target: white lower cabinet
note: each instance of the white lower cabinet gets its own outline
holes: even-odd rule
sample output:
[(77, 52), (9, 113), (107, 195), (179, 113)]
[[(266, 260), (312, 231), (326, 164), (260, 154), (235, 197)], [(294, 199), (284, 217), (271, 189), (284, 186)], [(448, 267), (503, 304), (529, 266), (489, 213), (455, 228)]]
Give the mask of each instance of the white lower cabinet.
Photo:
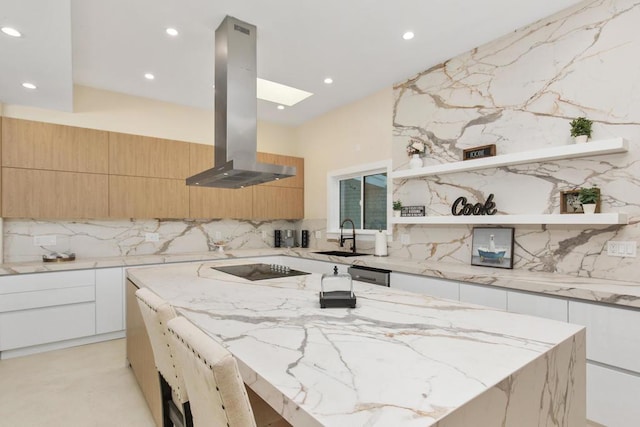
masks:
[(622, 372), (589, 363), (587, 363), (587, 419), (609, 427), (637, 427), (640, 422), (640, 376)]
[(640, 373), (640, 310), (618, 308), (597, 304), (569, 301), (569, 322), (586, 326), (587, 359)]
[(448, 280), (410, 274), (391, 272), (391, 287), (398, 289), (424, 294), (438, 298), (457, 300), (459, 299), (459, 286), (458, 282)]
[(568, 301), (564, 299), (549, 297), (520, 292), (511, 291), (507, 291), (507, 310), (510, 312), (531, 315), (544, 318), (567, 322), (568, 318)]
[(84, 303), (8, 312), (0, 314), (0, 351), (9, 350), (77, 338), (90, 336), (95, 334), (95, 302)]
[(96, 308), (96, 334), (106, 333), (124, 330), (125, 323), (124, 314), (124, 277), (123, 268), (96, 269), (95, 276)]
[(473, 285), (464, 283), (460, 283), (459, 288), (459, 300), (462, 302), (466, 302), (496, 308), (502, 310), (507, 310), (507, 291), (502, 289), (493, 288), (485, 286)]

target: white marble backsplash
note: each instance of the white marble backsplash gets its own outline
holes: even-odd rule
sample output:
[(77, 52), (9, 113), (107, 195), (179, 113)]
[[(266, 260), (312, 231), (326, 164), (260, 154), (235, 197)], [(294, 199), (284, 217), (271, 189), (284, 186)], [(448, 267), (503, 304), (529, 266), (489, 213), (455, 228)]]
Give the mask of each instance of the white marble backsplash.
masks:
[[(601, 212), (627, 212), (631, 219), (631, 225), (590, 228), (575, 226), (516, 226), (514, 268), (600, 278), (637, 281), (638, 259), (611, 257), (606, 254), (607, 240), (640, 241), (640, 197), (640, 55), (640, 0), (599, 0), (585, 2), (423, 72), (395, 86), (393, 160), (395, 169), (407, 169), (406, 146), (413, 137), (427, 143), (426, 165), (461, 161), (462, 149), (496, 143), (498, 155), (574, 143), (570, 140), (569, 123), (574, 117), (585, 116), (594, 120), (592, 140), (622, 137), (629, 141), (629, 153), (505, 167), (407, 180), (395, 183), (394, 196), (406, 205), (426, 205), (427, 215), (450, 215), (451, 204), (459, 195), (482, 202), (493, 192), (499, 214), (529, 214), (559, 213), (560, 191), (594, 185), (599, 186), (603, 195)], [(389, 252), (391, 256), (469, 264), (472, 226), (431, 226), (397, 226)], [(409, 234), (411, 244), (405, 246), (397, 243), (400, 234)]]
[[(199, 220), (86, 220), (66, 221), (60, 220), (50, 221), (27, 219), (4, 219), (4, 262), (9, 263), (41, 260), (42, 255), (52, 252), (74, 252), (78, 258), (93, 258), (117, 256), (158, 254), (175, 254), (213, 250), (217, 242), (224, 242), (227, 249), (260, 249), (274, 246), (274, 229), (295, 229), (298, 241), (300, 237), (300, 221)], [(34, 246), (34, 236), (56, 236), (56, 245), (48, 246)], [(158, 242), (145, 241), (147, 233), (158, 233)]]

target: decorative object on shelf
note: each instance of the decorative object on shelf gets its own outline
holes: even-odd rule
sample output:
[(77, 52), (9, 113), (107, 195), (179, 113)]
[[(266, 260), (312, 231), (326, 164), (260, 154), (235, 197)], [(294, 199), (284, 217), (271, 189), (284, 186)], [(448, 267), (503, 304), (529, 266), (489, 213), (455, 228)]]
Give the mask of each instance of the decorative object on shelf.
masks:
[(513, 268), (514, 232), (514, 227), (502, 228), (474, 227), (472, 237), (472, 248), (471, 265), (484, 266), (511, 269)]
[(400, 200), (395, 200), (397, 201), (393, 201), (393, 213), (394, 217), (401, 217), (402, 203)]
[(494, 215), (498, 212), (493, 201), (494, 194), (490, 194), (485, 203), (478, 203), (474, 204), (468, 203), (466, 197), (461, 196), (454, 201), (451, 209), (452, 215), (457, 216), (466, 215), (464, 216), (473, 215)]
[(560, 214), (574, 214), (583, 213), (582, 205), (579, 200), (579, 190), (575, 190), (563, 191), (560, 194)]
[(406, 206), (401, 208), (401, 216), (404, 217), (421, 217), (425, 216), (425, 206)]
[(463, 161), (468, 160), (496, 156), (496, 144), (489, 144), (491, 145), (480, 146), (467, 149), (463, 149)]
[(579, 200), (582, 205), (583, 211), (586, 214), (592, 214), (600, 211), (600, 188), (594, 186), (590, 188), (580, 188), (578, 194)]
[(424, 165), (421, 157), (424, 155), (426, 147), (422, 141), (415, 139), (411, 139), (409, 143), (406, 148), (407, 154), (412, 157), (409, 162), (409, 167), (412, 169), (420, 168)]
[(591, 137), (592, 127), (592, 121), (584, 117), (579, 117), (570, 122), (571, 130), (571, 136), (575, 138), (575, 143), (585, 143)]
[(334, 266), (333, 274), (323, 274), (321, 280), (321, 290), (319, 296), (320, 308), (356, 308), (356, 297), (353, 291), (353, 283), (351, 275), (347, 273), (339, 274), (337, 266)]

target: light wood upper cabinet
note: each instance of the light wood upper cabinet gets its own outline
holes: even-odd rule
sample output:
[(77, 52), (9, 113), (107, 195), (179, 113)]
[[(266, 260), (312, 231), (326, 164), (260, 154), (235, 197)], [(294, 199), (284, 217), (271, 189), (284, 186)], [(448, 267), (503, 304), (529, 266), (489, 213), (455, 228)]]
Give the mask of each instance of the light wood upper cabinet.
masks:
[(183, 179), (151, 178), (109, 175), (109, 217), (114, 218), (189, 218), (189, 191)]
[(250, 187), (253, 191), (253, 219), (300, 219), (304, 218), (304, 190), (300, 188), (291, 188), (259, 185)]
[(108, 175), (28, 169), (17, 169), (5, 167), (2, 170), (2, 216), (10, 218), (35, 218), (58, 219), (100, 218), (108, 218)]
[(214, 147), (211, 145), (192, 143), (189, 146), (189, 176), (197, 174), (213, 167), (214, 163)]
[(10, 167), (78, 172), (87, 172), (104, 174), (108, 173), (108, 132), (40, 122), (15, 119), (2, 117), (2, 166)]
[(145, 177), (185, 179), (189, 176), (189, 148), (191, 144), (184, 142), (143, 136), (109, 132), (109, 174)]
[(263, 163), (268, 163), (280, 165), (292, 166), (296, 166), (296, 175), (293, 177), (283, 179), (262, 184), (260, 185), (267, 186), (289, 187), (296, 188), (304, 188), (304, 158), (295, 157), (275, 154), (258, 152), (257, 155), (257, 161)]

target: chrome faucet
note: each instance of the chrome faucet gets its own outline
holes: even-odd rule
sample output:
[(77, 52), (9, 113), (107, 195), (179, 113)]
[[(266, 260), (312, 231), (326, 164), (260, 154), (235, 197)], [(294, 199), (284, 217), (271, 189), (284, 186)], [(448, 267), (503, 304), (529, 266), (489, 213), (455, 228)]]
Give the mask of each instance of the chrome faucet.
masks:
[[(340, 226), (340, 242), (339, 246), (344, 248), (344, 244), (346, 240), (353, 240), (352, 244), (351, 251), (356, 254), (356, 241), (355, 226), (354, 221), (349, 218), (345, 218), (342, 222)], [(352, 226), (352, 237), (343, 237), (343, 229), (344, 225), (346, 222), (350, 222)]]

